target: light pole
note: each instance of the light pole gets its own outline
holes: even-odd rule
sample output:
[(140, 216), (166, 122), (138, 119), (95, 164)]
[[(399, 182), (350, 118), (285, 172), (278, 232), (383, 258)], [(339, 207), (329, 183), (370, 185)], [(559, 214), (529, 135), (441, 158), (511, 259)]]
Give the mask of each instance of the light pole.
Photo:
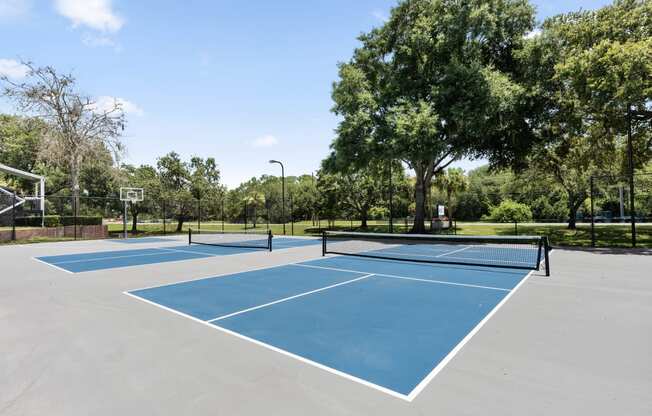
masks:
[(286, 235), (285, 212), (285, 183), (284, 166), (282, 162), (275, 160), (270, 160), (269, 163), (272, 164), (278, 164), (281, 166), (282, 176), (282, 210), (283, 230), (283, 234)]
[(627, 122), (628, 126), (627, 141), (628, 166), (629, 170), (628, 174), (629, 178), (630, 198), (630, 212), (631, 222), (632, 246), (635, 247), (637, 243), (635, 211), (635, 186), (634, 182), (635, 170), (633, 154), (632, 131), (632, 127), (633, 121), (640, 122), (652, 120), (652, 111), (647, 110), (639, 111), (632, 109), (632, 105), (628, 103), (627, 114)]

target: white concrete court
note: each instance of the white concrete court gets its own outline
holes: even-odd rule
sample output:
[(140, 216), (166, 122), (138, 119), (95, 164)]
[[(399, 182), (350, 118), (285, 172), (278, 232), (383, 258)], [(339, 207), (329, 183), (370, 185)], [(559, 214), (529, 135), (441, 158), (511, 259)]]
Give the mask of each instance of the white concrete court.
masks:
[[(306, 415), (580, 415), (650, 415), (652, 406), (652, 252), (556, 250), (552, 256), (552, 278), (532, 276), (482, 328), (414, 401), (408, 403), (195, 323), (127, 297), (122, 292), (137, 288), (311, 259), (319, 257), (319, 245), (267, 253), (255, 253), (101, 271), (71, 275), (32, 260), (35, 256), (135, 248), (106, 241), (84, 241), (0, 247), (0, 415), (113, 415), (117, 414), (162, 415)], [(182, 237), (175, 237), (170, 244), (178, 244)]]

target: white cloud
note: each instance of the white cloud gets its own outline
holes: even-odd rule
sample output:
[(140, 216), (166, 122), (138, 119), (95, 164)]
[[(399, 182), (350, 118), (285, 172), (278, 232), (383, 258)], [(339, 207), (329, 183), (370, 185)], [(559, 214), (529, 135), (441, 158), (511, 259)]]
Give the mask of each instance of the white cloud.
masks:
[(112, 9), (111, 0), (55, 0), (55, 6), (58, 13), (72, 21), (73, 27), (84, 26), (103, 32), (116, 32), (121, 29), (124, 24), (124, 19), (115, 13)]
[(251, 142), (252, 147), (257, 148), (265, 148), (274, 146), (278, 144), (279, 143), (278, 139), (274, 136), (270, 135), (266, 135), (257, 138)]
[(96, 35), (92, 33), (84, 33), (81, 40), (83, 44), (89, 47), (109, 47), (114, 49), (118, 53), (122, 51), (122, 46), (117, 43), (114, 39), (109, 36), (100, 35)]
[(389, 20), (389, 18), (386, 13), (379, 10), (374, 10), (372, 13), (373, 17), (377, 19), (379, 21), (385, 23)]
[(13, 18), (21, 16), (28, 13), (31, 8), (32, 4), (31, 0), (0, 0), (0, 18)]
[(5, 76), (12, 79), (19, 79), (24, 78), (27, 74), (29, 70), (26, 66), (15, 60), (7, 59), (0, 59), (0, 76)]
[(535, 28), (534, 30), (530, 32), (525, 35), (525, 38), (529, 39), (534, 38), (540, 35), (541, 35), (542, 31), (540, 28)]
[(134, 103), (122, 98), (118, 97), (105, 96), (101, 96), (96, 99), (95, 108), (99, 112), (112, 110), (117, 103), (120, 106), (124, 114), (130, 114), (138, 116), (142, 116), (145, 114), (143, 109)]

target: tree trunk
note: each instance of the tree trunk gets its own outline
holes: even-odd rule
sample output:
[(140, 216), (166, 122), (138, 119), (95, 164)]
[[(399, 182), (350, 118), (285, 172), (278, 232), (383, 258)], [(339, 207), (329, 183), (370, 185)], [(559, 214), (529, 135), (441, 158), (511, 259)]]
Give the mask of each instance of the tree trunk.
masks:
[(178, 218), (178, 221), (176, 231), (178, 233), (182, 232), (184, 220), (184, 215), (180, 215)]
[(580, 196), (576, 196), (570, 193), (569, 194), (569, 201), (568, 203), (569, 213), (568, 230), (576, 230), (576, 220), (577, 212), (584, 201), (585, 198), (583, 198)]
[(363, 211), (362, 213), (361, 211), (361, 227), (362, 229), (366, 229), (368, 226), (368, 213), (367, 211)]
[(432, 175), (424, 171), (431, 168), (429, 164), (426, 169), (419, 167), (415, 168), (416, 177), (415, 192), (415, 214), (414, 223), (411, 232), (414, 233), (425, 233), (425, 217), (426, 207), (427, 191), (431, 181)]
[(136, 211), (134, 212), (132, 212), (132, 227), (131, 231), (133, 235), (134, 234), (137, 232), (137, 222), (138, 212)]

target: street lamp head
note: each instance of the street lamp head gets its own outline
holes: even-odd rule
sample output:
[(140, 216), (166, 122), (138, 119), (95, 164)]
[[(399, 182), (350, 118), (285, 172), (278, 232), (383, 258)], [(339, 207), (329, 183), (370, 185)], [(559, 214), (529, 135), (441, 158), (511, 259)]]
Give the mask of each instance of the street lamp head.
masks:
[(276, 163), (280, 163), (279, 161), (275, 160), (269, 160), (270, 165), (271, 164)]

